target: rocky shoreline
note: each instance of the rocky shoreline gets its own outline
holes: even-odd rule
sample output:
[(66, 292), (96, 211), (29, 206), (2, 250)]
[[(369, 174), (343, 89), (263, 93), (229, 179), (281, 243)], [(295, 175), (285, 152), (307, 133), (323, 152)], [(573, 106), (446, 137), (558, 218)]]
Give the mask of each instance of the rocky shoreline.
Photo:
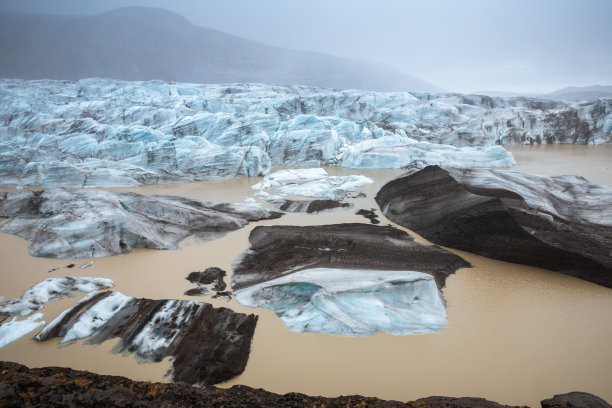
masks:
[[(225, 389), (212, 386), (202, 387), (194, 387), (184, 383), (156, 383), (130, 380), (124, 377), (105, 375), (59, 367), (31, 368), (15, 363), (3, 361), (0, 365), (0, 407), (46, 406), (79, 407), (177, 407), (181, 406), (200, 407), (252, 408), (259, 407), (357, 407), (464, 408), (501, 408), (509, 406), (479, 398), (464, 397), (460, 398), (433, 396), (409, 402), (390, 401), (356, 395), (331, 398), (304, 395), (299, 393), (276, 394), (264, 390), (238, 385)], [(569, 407), (589, 407), (606, 408), (611, 407), (605, 401), (591, 394), (575, 392), (557, 396), (541, 402), (542, 408)]]

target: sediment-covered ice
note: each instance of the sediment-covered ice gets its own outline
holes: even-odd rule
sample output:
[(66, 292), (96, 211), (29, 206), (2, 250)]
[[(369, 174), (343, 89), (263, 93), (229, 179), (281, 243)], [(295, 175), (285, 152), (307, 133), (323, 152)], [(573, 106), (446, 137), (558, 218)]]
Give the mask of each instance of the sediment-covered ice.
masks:
[(22, 320), (18, 320), (15, 316), (10, 320), (1, 325), (0, 326), (0, 348), (1, 348), (26, 335), (41, 326), (45, 325), (45, 322), (39, 320), (43, 317), (43, 313), (37, 313)]
[(257, 84), (209, 85), (181, 84), (157, 81), (130, 82), (101, 79), (69, 81), (1, 79), (0, 85), (0, 184), (16, 186), (127, 186), (188, 181), (224, 177), (264, 175), (276, 165), (307, 166), (337, 165), (351, 167), (401, 167), (434, 164), (457, 167), (480, 166), (510, 166), (513, 162), (511, 154), (494, 145), (541, 143), (566, 143), (595, 144), (612, 143), (612, 99), (583, 103), (552, 101), (527, 98), (497, 98), (477, 95), (374, 92), (351, 90), (335, 90), (296, 86), (283, 87)]
[(213, 239), (226, 232), (241, 228), (251, 221), (278, 217), (280, 215), (263, 208), (253, 199), (240, 203), (233, 204), (194, 200), (182, 197), (125, 193), (86, 189), (50, 189), (43, 191), (20, 191), (0, 194), (0, 216), (12, 219), (0, 227), (0, 231), (16, 235), (31, 241), (30, 255), (60, 258), (79, 258), (100, 257), (130, 252), (132, 248), (176, 249), (181, 240), (191, 236), (201, 239)]
[(579, 176), (546, 176), (491, 169), (460, 169), (429, 166), (419, 170), (412, 170), (387, 183), (377, 194), (376, 201), (386, 217), (438, 245), (462, 250), (503, 261), (525, 264), (560, 272), (612, 288), (612, 189), (593, 183)]
[(63, 295), (70, 291), (74, 291), (91, 292), (100, 289), (114, 287), (114, 281), (104, 278), (74, 277), (55, 277), (49, 278), (35, 285), (29, 289), (20, 297), (10, 300), (3, 304), (0, 304), (0, 313), (17, 314), (24, 316), (41, 309), (45, 303)]
[(226, 308), (215, 308), (210, 304), (193, 301), (138, 299), (115, 292), (93, 292), (61, 314), (34, 337), (38, 342), (59, 337), (63, 343), (85, 338), (85, 344), (99, 344), (111, 339), (120, 338), (113, 351), (134, 353), (145, 360), (158, 362), (167, 357), (172, 357), (172, 369), (169, 373), (173, 380), (187, 382), (191, 384), (212, 384), (227, 380), (241, 373), (246, 365), (257, 320), (257, 316), (238, 313)]
[(329, 176), (325, 170), (320, 168), (309, 168), (305, 169), (296, 169), (280, 170), (272, 173), (264, 177), (262, 181), (252, 186), (253, 189), (261, 190), (266, 189), (271, 189), (277, 194), (273, 195), (263, 192), (259, 192), (258, 196), (267, 201), (277, 201), (287, 195), (321, 198), (325, 198), (333, 200), (341, 200), (345, 198), (362, 187), (373, 182), (370, 178), (360, 175), (338, 176)]
[(314, 268), (304, 270), (242, 289), (235, 291), (236, 299), (245, 306), (266, 308), (274, 311), (287, 327), (298, 332), (330, 333), (351, 336), (371, 335), (378, 331), (396, 334), (424, 333), (440, 330), (446, 322), (446, 314), (441, 294), (432, 275), (413, 271), (390, 271), (355, 269)]
[(390, 226), (378, 226), (362, 223), (308, 226), (259, 226), (253, 229), (249, 237), (250, 246), (235, 264), (231, 284), (238, 302), (247, 306), (271, 309), (291, 330), (319, 333), (330, 333), (351, 336), (371, 335), (377, 331), (399, 334), (423, 333), (440, 330), (447, 320), (441, 291), (448, 276), (459, 268), (471, 266), (465, 260), (439, 247), (417, 243), (406, 232)]

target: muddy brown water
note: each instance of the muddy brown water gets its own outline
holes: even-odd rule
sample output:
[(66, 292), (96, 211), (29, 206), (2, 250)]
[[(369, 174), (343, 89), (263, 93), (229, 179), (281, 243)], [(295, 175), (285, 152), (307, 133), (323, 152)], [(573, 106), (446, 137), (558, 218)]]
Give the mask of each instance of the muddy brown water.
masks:
[[(39, 258), (28, 256), (28, 242), (8, 234), (0, 234), (0, 295), (8, 299), (21, 295), (27, 288), (48, 277), (69, 275), (108, 277), (116, 282), (115, 290), (134, 297), (196, 299), (260, 316), (245, 373), (219, 386), (243, 384), (279, 393), (292, 391), (327, 396), (362, 394), (386, 399), (411, 400), (431, 395), (477, 396), (507, 404), (526, 404), (539, 407), (539, 401), (555, 394), (578, 390), (594, 393), (612, 402), (612, 353), (609, 348), (612, 335), (612, 290), (546, 270), (492, 260), (460, 251), (453, 251), (473, 264), (474, 268), (461, 270), (449, 278), (443, 293), (447, 301), (448, 325), (442, 332), (420, 335), (396, 336), (383, 333), (359, 338), (290, 332), (269, 310), (246, 308), (231, 300), (184, 296), (182, 292), (195, 286), (184, 279), (189, 272), (216, 265), (231, 273), (232, 262), (248, 247), (248, 235), (255, 225), (305, 225), (369, 221), (353, 213), (360, 208), (377, 208), (373, 198), (381, 185), (402, 171), (395, 170), (357, 170), (329, 168), (332, 175), (363, 174), (374, 178), (377, 182), (365, 188), (367, 197), (353, 200), (355, 207), (313, 215), (289, 214), (280, 219), (253, 223), (218, 240), (205, 243), (186, 240), (177, 251), (135, 250), (129, 254), (92, 260), (94, 265), (86, 269), (62, 269), (48, 273), (50, 269), (64, 266), (74, 261)], [(38, 343), (29, 336), (0, 349), (0, 358), (33, 366), (58, 365), (144, 380), (169, 381), (164, 375), (172, 363), (167, 359), (158, 364), (139, 361), (132, 356), (111, 353), (115, 340), (96, 347), (80, 342), (62, 346), (57, 340)], [(580, 174), (595, 182), (612, 187), (612, 146), (510, 147), (518, 163), (512, 170), (544, 174)], [(142, 193), (172, 194), (211, 200), (237, 202), (253, 195), (251, 187), (259, 178), (174, 185), (148, 186), (130, 190)], [(84, 294), (48, 303), (43, 310), (47, 323)], [(78, 266), (91, 260), (82, 259), (75, 262)], [(389, 222), (380, 215), (382, 224)]]

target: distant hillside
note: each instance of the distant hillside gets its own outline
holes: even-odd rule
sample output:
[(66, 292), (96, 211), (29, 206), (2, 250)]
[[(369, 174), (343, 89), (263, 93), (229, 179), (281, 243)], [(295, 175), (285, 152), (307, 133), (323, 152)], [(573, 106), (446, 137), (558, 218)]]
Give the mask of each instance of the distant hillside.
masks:
[(565, 101), (574, 101), (578, 102), (583, 101), (590, 101), (605, 98), (612, 98), (612, 86), (592, 85), (594, 86), (578, 87), (568, 87), (546, 94), (520, 93), (497, 91), (483, 91), (473, 92), (474, 95), (485, 95), (493, 97), (530, 97), (542, 99)]
[(406, 91), (439, 92), (443, 89), (389, 67), (381, 66), (319, 53), (290, 50), (266, 45), (194, 25), (179, 15), (162, 9), (129, 7), (94, 16), (66, 16), (0, 13), (0, 77), (31, 79), (67, 79), (74, 80), (89, 77), (101, 77), (129, 80), (143, 80), (160, 79), (168, 81), (202, 83), (258, 82), (272, 84), (298, 84), (343, 89), (350, 88), (383, 91)]
[(573, 101), (585, 101), (594, 100), (602, 98), (612, 98), (612, 86), (592, 85), (594, 86), (580, 87), (567, 87), (546, 95), (551, 99)]

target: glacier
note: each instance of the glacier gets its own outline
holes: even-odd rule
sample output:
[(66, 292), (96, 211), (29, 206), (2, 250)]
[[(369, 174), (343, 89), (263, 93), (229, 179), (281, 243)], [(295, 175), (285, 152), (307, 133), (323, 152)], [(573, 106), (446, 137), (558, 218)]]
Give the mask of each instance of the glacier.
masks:
[(414, 271), (391, 271), (359, 269), (314, 268), (303, 270), (284, 276), (235, 291), (236, 300), (244, 306), (266, 308), (272, 310), (288, 328), (294, 331), (360, 336), (371, 335), (378, 331), (382, 331), (393, 334), (407, 334), (432, 332), (441, 330), (446, 322), (446, 312), (440, 292), (432, 275)]
[(158, 81), (136, 82), (91, 78), (74, 81), (0, 79), (0, 184), (7, 186), (110, 187), (179, 182), (241, 176), (263, 176), (276, 166), (341, 166), (355, 168), (396, 168), (432, 165), (459, 167), (510, 167), (514, 162), (511, 154), (503, 149), (502, 145), (540, 143), (564, 143), (597, 144), (612, 143), (612, 99), (582, 103), (554, 101), (529, 98), (499, 98), (475, 95), (337, 90), (300, 86), (272, 86), (260, 84), (187, 84)]

